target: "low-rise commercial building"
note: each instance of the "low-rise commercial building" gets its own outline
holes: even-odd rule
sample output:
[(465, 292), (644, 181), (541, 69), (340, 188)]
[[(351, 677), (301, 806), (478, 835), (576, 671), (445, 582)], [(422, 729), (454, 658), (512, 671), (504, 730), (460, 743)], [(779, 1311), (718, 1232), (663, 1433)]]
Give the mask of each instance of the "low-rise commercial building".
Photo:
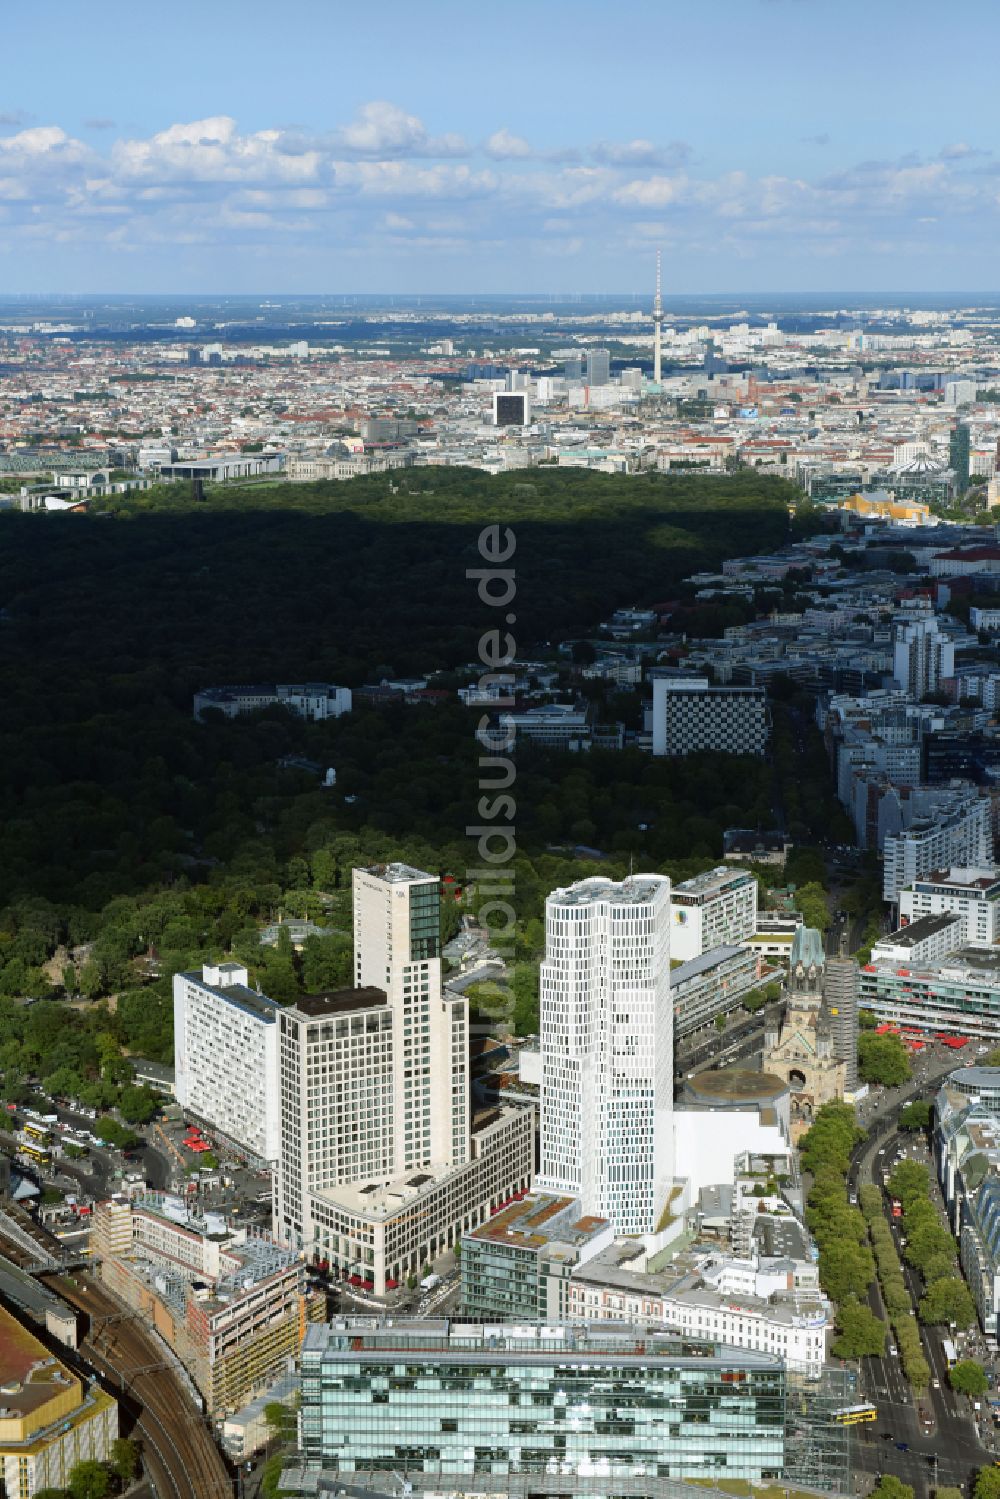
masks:
[(924, 965), (945, 957), (964, 945), (964, 919), (957, 913), (926, 914), (903, 925), (897, 930), (878, 940), (871, 949), (871, 961), (913, 965)]
[(302, 1351), (301, 1448), (306, 1466), (342, 1474), (401, 1471), (416, 1489), (475, 1489), (479, 1474), (484, 1485), (516, 1496), (550, 1488), (558, 1476), (561, 1493), (593, 1480), (626, 1483), (629, 1492), (647, 1492), (635, 1479), (701, 1478), (773, 1481), (784, 1474), (787, 1377), (783, 1361), (775, 1356), (621, 1324), (508, 1326), (350, 1317), (308, 1330)]
[(676, 1038), (682, 1038), (739, 1006), (747, 994), (755, 988), (760, 976), (760, 958), (749, 946), (726, 946), (711, 948), (670, 971), (670, 995), (674, 1011), (674, 1033)]
[(130, 1200), (116, 1199), (97, 1204), (91, 1237), (102, 1280), (121, 1298), (147, 1318), (187, 1368), (212, 1414), (234, 1411), (271, 1384), (298, 1352), (307, 1322), (320, 1319), (325, 1311), (325, 1296), (308, 1291), (305, 1266), (299, 1256), (264, 1232), (230, 1229), (222, 1215), (197, 1213), (178, 1199), (150, 1192)]
[(879, 1021), (929, 1032), (966, 1035), (990, 1039), (1000, 1038), (1000, 952), (996, 949), (963, 948), (936, 962), (911, 968), (891, 960), (873, 961), (861, 967), (859, 1005), (872, 1011)]
[(4, 1494), (12, 1499), (29, 1499), (41, 1489), (65, 1490), (72, 1470), (80, 1461), (107, 1461), (118, 1432), (118, 1403), (95, 1382), (86, 1387), (78, 1375), (59, 1360), (9, 1312), (0, 1307), (0, 1475)]

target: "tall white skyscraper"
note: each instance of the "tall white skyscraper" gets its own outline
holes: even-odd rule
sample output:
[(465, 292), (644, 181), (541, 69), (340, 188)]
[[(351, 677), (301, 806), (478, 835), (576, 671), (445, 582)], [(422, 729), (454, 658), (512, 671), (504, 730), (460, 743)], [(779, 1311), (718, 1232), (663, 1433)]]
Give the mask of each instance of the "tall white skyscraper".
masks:
[(657, 1228), (673, 1182), (673, 1020), (669, 992), (670, 881), (661, 875), (636, 875), (618, 883), (598, 876), (552, 892), (546, 903), (546, 949), (540, 977), (541, 1113), (539, 1186), (580, 1196), (583, 1213), (607, 1217), (619, 1234), (652, 1232)]

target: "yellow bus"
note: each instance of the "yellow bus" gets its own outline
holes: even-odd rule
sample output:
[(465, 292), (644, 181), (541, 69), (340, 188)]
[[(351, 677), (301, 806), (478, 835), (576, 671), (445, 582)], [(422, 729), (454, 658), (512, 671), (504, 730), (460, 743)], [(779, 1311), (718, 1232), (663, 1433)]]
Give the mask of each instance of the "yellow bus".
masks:
[(37, 1142), (48, 1142), (49, 1138), (49, 1130), (42, 1125), (29, 1122), (24, 1125), (23, 1133), (31, 1140)]
[(874, 1405), (866, 1403), (840, 1409), (834, 1412), (834, 1420), (841, 1425), (848, 1426), (877, 1421), (877, 1411)]
[(26, 1144), (21, 1146), (21, 1153), (31, 1161), (36, 1164), (42, 1166), (47, 1166), (51, 1164), (51, 1156), (49, 1151), (37, 1145), (32, 1145)]

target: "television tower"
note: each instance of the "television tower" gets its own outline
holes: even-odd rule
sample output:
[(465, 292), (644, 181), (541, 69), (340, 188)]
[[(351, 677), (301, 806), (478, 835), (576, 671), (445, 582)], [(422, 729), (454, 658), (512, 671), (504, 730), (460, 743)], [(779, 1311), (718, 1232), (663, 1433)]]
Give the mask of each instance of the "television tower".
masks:
[(656, 255), (656, 274), (655, 293), (652, 313), (654, 325), (654, 381), (658, 386), (661, 381), (661, 333), (663, 318), (663, 313), (661, 293), (661, 252), (658, 248)]

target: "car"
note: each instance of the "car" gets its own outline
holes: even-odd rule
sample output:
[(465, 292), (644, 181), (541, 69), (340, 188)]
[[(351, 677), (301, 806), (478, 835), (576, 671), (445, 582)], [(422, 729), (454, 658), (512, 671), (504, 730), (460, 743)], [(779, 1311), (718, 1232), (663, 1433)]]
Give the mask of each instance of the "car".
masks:
[(936, 1389), (940, 1389), (940, 1379), (934, 1377), (931, 1382), (932, 1388)]
[(890, 1432), (881, 1432), (880, 1436), (883, 1441), (894, 1441), (894, 1435)]
[(896, 1449), (901, 1452), (909, 1452), (909, 1444), (906, 1442), (896, 1442), (895, 1445)]

